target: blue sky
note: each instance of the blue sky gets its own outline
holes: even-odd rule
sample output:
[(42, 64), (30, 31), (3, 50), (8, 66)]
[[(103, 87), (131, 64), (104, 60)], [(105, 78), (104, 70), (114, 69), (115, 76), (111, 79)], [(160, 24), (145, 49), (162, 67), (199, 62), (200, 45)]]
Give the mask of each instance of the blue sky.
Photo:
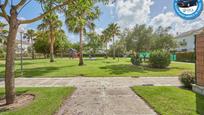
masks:
[[(180, 33), (194, 29), (196, 29), (204, 26), (204, 24), (202, 24), (204, 20), (204, 14), (202, 13), (200, 17), (196, 19), (191, 21), (187, 21), (182, 19), (175, 14), (173, 8), (173, 0), (118, 0), (115, 4), (111, 4), (107, 5), (101, 4), (102, 3), (97, 4), (100, 8), (102, 13), (99, 19), (95, 21), (96, 27), (96, 31), (100, 33), (103, 29), (107, 27), (109, 23), (116, 22), (120, 25), (121, 29), (128, 28), (132, 28), (134, 25), (139, 24), (146, 24), (152, 26), (156, 28), (159, 26), (167, 27), (170, 26), (172, 27), (172, 34)], [(39, 4), (33, 0), (32, 2), (25, 7), (22, 11), (20, 15), (21, 18), (25, 19), (29, 19), (34, 17), (38, 15), (42, 12), (40, 4)], [(78, 37), (78, 36), (68, 32), (65, 25), (64, 24), (63, 28), (67, 33), (69, 40), (73, 42), (77, 42), (79, 38)], [(24, 26), (22, 26), (26, 29), (35, 29), (40, 22), (40, 21)], [(64, 22), (64, 18), (62, 14), (60, 18)]]

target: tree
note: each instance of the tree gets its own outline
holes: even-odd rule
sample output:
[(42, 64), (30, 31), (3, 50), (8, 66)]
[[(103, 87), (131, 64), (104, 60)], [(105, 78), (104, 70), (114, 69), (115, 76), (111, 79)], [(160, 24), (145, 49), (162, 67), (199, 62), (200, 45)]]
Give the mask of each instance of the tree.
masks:
[(48, 39), (48, 35), (46, 31), (38, 31), (36, 33), (36, 37), (34, 45), (33, 43), (34, 50), (35, 48), (36, 53), (42, 53), (46, 59), (47, 57), (47, 56), (49, 53), (49, 46)]
[(56, 39), (56, 35), (58, 31), (59, 28), (60, 30), (62, 26), (62, 22), (59, 20), (57, 15), (53, 13), (51, 13), (49, 14), (43, 18), (42, 25), (41, 23), (38, 27), (39, 30), (43, 30), (44, 31), (49, 30), (47, 31), (49, 34), (50, 49), (49, 47), (50, 50), (50, 62), (54, 62), (54, 44)]
[(110, 55), (112, 53), (115, 48), (116, 57), (117, 55), (118, 58), (118, 62), (120, 57), (125, 55), (126, 51), (126, 47), (125, 49), (126, 45), (125, 47), (124, 44), (122, 40), (119, 40), (115, 42), (115, 46), (112, 45), (110, 48), (109, 53), (110, 51)]
[[(5, 74), (5, 86), (6, 100), (6, 104), (10, 104), (14, 103), (15, 97), (15, 93), (14, 76), (15, 78), (14, 72), (14, 68), (15, 50), (15, 45), (16, 37), (18, 30), (19, 26), (23, 24), (27, 24), (32, 23), (41, 19), (48, 14), (54, 10), (59, 9), (59, 8), (64, 6), (71, 2), (74, 2), (71, 0), (63, 0), (65, 1), (59, 0), (54, 0), (52, 1), (56, 1), (56, 5), (51, 9), (34, 18), (26, 20), (21, 20), (19, 17), (19, 15), (22, 10), (29, 2), (30, 1), (24, 0), (20, 0), (18, 3), (14, 4), (12, 3), (14, 2), (9, 3), (9, 0), (4, 0), (3, 4), (0, 0), (0, 17), (3, 17), (7, 22), (9, 27), (9, 31), (7, 41), (6, 55)], [(6, 9), (10, 11), (6, 13)], [(43, 0), (39, 0), (41, 1)], [(12, 6), (9, 6), (10, 5)]]
[(29, 31), (28, 29), (26, 33), (27, 39), (30, 43), (31, 41), (31, 45), (32, 59), (36, 58), (35, 57), (35, 54), (33, 44), (34, 43), (35, 31), (31, 29), (29, 29)]
[(130, 50), (138, 52), (142, 52), (149, 51), (151, 48), (152, 43), (151, 45), (152, 40), (151, 42), (153, 35), (153, 31), (152, 27), (149, 27), (145, 25), (137, 25), (132, 29), (134, 30), (130, 30), (127, 35), (127, 49)]
[(78, 51), (80, 50), (80, 43), (73, 43), (71, 44), (71, 48), (72, 48)]
[[(59, 19), (58, 16), (55, 11), (53, 11), (51, 12), (43, 18), (42, 22), (38, 27), (39, 30), (41, 30), (49, 32), (49, 36), (50, 48), (50, 62), (54, 62), (54, 44), (56, 39), (56, 35), (59, 29), (61, 29), (62, 25), (62, 23)], [(48, 1), (50, 2), (45, 1), (44, 4), (45, 4), (44, 6), (44, 10), (48, 11), (49, 10), (53, 8), (54, 6), (54, 1)]]
[[(34, 45), (34, 47), (37, 53), (42, 53), (45, 57), (45, 58), (47, 57), (49, 53), (50, 43), (48, 42), (49, 40), (49, 33), (46, 31), (38, 31), (37, 34), (36, 39)], [(64, 32), (65, 31), (58, 31), (56, 35), (56, 37), (59, 39), (56, 39), (54, 46), (54, 53), (56, 53), (58, 51), (63, 51), (61, 50), (66, 51), (64, 50), (70, 46), (70, 45), (69, 41), (68, 41), (66, 36)]]
[[(14, 103), (15, 97), (15, 90), (14, 81), (15, 75), (14, 76), (14, 71), (15, 47), (15, 41), (18, 29), (20, 25), (25, 24), (29, 24), (37, 21), (41, 19), (51, 12), (58, 9), (63, 7), (69, 4), (75, 4), (75, 1), (73, 0), (48, 0), (55, 2), (55, 3), (54, 7), (31, 19), (29, 19), (23, 20), (19, 18), (19, 15), (23, 9), (30, 1), (26, 0), (20, 0), (15, 4), (12, 3), (14, 2), (9, 3), (9, 0), (4, 0), (3, 3), (0, 0), (0, 17), (4, 18), (7, 21), (9, 28), (8, 36), (7, 41), (6, 55), (5, 74), (5, 86), (6, 100), (6, 104), (10, 104)], [(47, 0), (35, 0), (42, 3)], [(106, 0), (98, 0), (99, 1), (108, 1)], [(7, 9), (10, 12), (6, 12)], [(96, 0), (94, 0), (94, 1), (98, 1)]]
[(61, 55), (61, 57), (64, 57), (64, 52), (67, 52), (69, 50), (67, 49), (71, 47), (71, 43), (69, 42), (67, 37), (64, 31), (63, 30), (59, 30), (56, 34), (57, 40), (56, 38), (56, 43), (54, 44), (56, 44), (54, 48), (57, 50), (55, 51), (60, 51)]
[(112, 35), (113, 41), (113, 59), (115, 59), (115, 52), (116, 54), (115, 49), (115, 36), (119, 35), (120, 33), (120, 26), (119, 28), (118, 24), (111, 23), (113, 24), (109, 24), (108, 30), (110, 34), (111, 37)]
[(104, 42), (106, 49), (106, 56), (104, 57), (108, 58), (108, 44), (111, 40), (111, 36), (109, 32), (108, 28), (103, 31), (102, 30), (101, 40), (103, 44)]
[(66, 24), (70, 31), (74, 32), (75, 33), (79, 33), (80, 41), (79, 61), (79, 66), (84, 65), (83, 58), (83, 36), (86, 31), (86, 27), (93, 29), (94, 28), (92, 28), (94, 24), (93, 21), (99, 17), (100, 12), (98, 8), (94, 6), (94, 2), (91, 0), (75, 0), (74, 3), (75, 4), (69, 4), (69, 10), (67, 10), (66, 15)]
[(152, 48), (152, 50), (162, 50), (171, 51), (169, 50), (174, 49), (178, 46), (176, 41), (175, 37), (174, 37), (170, 34), (168, 33), (171, 28), (169, 27), (165, 28), (161, 27), (159, 27), (154, 34), (153, 37), (154, 38), (152, 42), (153, 42), (152, 45), (153, 43)]
[(92, 54), (95, 54), (98, 49), (101, 48), (102, 44), (101, 43), (101, 39), (99, 35), (95, 32), (89, 32), (91, 33), (87, 33), (86, 42), (87, 40), (87, 47), (92, 50)]

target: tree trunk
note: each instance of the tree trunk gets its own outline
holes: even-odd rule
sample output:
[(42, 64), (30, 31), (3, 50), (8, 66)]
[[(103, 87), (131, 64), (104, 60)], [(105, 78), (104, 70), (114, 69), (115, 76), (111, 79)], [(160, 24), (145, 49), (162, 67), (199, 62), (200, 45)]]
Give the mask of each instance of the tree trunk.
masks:
[(104, 58), (108, 59), (108, 41), (106, 44), (106, 57)]
[(115, 39), (113, 35), (113, 58), (115, 61)]
[(15, 99), (15, 76), (14, 71), (15, 71), (14, 69), (15, 65), (14, 61), (15, 57), (15, 43), (17, 32), (19, 26), (18, 21), (16, 17), (16, 14), (15, 14), (11, 11), (12, 14), (9, 23), (9, 32), (7, 40), (6, 56), (5, 73), (5, 86), (6, 100), (6, 104), (10, 104), (14, 103)]
[(51, 41), (50, 48), (50, 62), (54, 62), (54, 43), (55, 42)]
[(32, 53), (32, 60), (36, 59), (35, 58), (35, 55), (33, 43), (33, 38), (31, 36), (31, 41)]
[(54, 44), (55, 40), (54, 39), (52, 27), (51, 26), (50, 33), (50, 62), (54, 62)]
[(63, 49), (60, 50), (61, 58), (63, 58)]
[(79, 66), (80, 66), (84, 65), (83, 58), (83, 28), (81, 28), (80, 31), (80, 46), (79, 59)]

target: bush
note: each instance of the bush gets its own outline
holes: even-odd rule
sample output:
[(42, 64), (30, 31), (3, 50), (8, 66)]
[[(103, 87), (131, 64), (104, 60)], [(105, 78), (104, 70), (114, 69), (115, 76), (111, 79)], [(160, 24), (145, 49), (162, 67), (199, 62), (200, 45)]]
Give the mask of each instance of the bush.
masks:
[(192, 88), (192, 84), (196, 83), (195, 82), (195, 74), (194, 76), (193, 72), (190, 72), (187, 71), (183, 72), (180, 76), (179, 74), (179, 79), (186, 88), (190, 88), (191, 89)]
[(195, 62), (195, 52), (180, 52), (176, 53), (176, 61), (185, 62)]
[(159, 51), (154, 51), (150, 53), (149, 61), (149, 65), (154, 68), (165, 68), (169, 66), (171, 62), (170, 57), (170, 53), (166, 51), (158, 50)]
[(142, 61), (142, 60), (139, 55), (140, 54), (133, 54), (131, 57), (131, 63), (134, 65), (140, 65)]

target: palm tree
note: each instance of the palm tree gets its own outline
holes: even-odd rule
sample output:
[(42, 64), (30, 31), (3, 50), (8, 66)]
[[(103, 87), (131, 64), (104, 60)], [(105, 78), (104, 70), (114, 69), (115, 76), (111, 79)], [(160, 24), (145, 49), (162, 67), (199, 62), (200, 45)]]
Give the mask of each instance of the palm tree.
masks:
[(60, 30), (61, 30), (62, 24), (62, 23), (58, 18), (58, 16), (54, 13), (50, 13), (50, 14), (43, 18), (42, 22), (43, 23), (39, 25), (38, 28), (39, 30), (48, 31), (49, 36), (50, 50), (50, 62), (54, 62), (54, 45), (56, 37), (56, 35), (59, 29)]
[(76, 3), (72, 4), (69, 4), (69, 9), (66, 13), (66, 21), (65, 21), (67, 26), (69, 30), (70, 31), (75, 33), (79, 33), (80, 41), (79, 61), (79, 66), (84, 65), (83, 58), (83, 36), (86, 31), (86, 27), (92, 29), (93, 29), (94, 25), (93, 21), (99, 17), (100, 12), (98, 8), (99, 7), (94, 7), (94, 3), (93, 0), (77, 0), (73, 1)]
[(94, 54), (95, 55), (97, 50), (101, 48), (102, 44), (101, 43), (101, 39), (99, 35), (95, 32), (89, 32), (91, 33), (87, 33), (86, 36), (87, 36), (86, 39), (88, 48), (92, 50), (92, 54)]
[(112, 35), (113, 41), (113, 59), (115, 59), (115, 36), (119, 35), (120, 33), (120, 26), (119, 28), (118, 24), (112, 23), (113, 24), (109, 24), (108, 28), (108, 32), (109, 30), (111, 37)]
[[(13, 2), (9, 2), (12, 0), (3, 0), (5, 1), (0, 0), (0, 15), (1, 19), (4, 18), (8, 24), (9, 28), (7, 29), (9, 30), (7, 39), (6, 48), (6, 55), (5, 74), (5, 92), (6, 104), (13, 104), (15, 101), (15, 94), (16, 96), (15, 89), (15, 73), (14, 69), (15, 63), (14, 64), (15, 58), (15, 43), (18, 30), (20, 25), (33, 23), (41, 19), (48, 14), (53, 11), (63, 7), (67, 5), (69, 1), (70, 2), (75, 2), (71, 0), (49, 0), (55, 2), (55, 6), (51, 9), (46, 11), (39, 15), (31, 19), (26, 19), (26, 20), (18, 18), (21, 16), (19, 15), (18, 15), (23, 9), (23, 8), (29, 4), (31, 0), (20, 0)], [(48, 0), (38, 0), (39, 2), (46, 1)]]
[(108, 58), (108, 42), (112, 41), (111, 40), (111, 36), (108, 30), (109, 29), (104, 29), (106, 30), (102, 31), (102, 33), (101, 37), (102, 41), (105, 45), (106, 49), (106, 54), (105, 58)]
[(33, 46), (34, 37), (35, 35), (35, 31), (31, 29), (29, 29), (28, 31), (27, 29), (26, 37), (27, 35), (27, 40), (31, 42), (32, 58), (33, 60), (35, 58), (35, 54)]

